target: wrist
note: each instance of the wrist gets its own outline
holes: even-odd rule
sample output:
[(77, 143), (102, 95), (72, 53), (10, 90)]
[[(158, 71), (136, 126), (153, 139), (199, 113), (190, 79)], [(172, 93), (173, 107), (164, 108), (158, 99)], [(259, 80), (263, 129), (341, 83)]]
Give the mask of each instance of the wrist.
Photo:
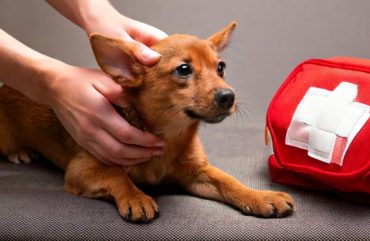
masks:
[(96, 32), (113, 37), (124, 37), (124, 27), (125, 17), (118, 12), (115, 8), (108, 3), (104, 3), (103, 0), (101, 6), (94, 5), (93, 7), (87, 9), (82, 17), (81, 26), (85, 31), (88, 36), (92, 33)]
[(37, 73), (37, 83), (33, 84), (34, 88), (31, 90), (30, 97), (39, 103), (50, 106), (52, 105), (54, 100), (57, 95), (58, 86), (62, 83), (62, 78), (61, 73), (66, 73), (68, 68), (72, 67), (61, 61), (45, 56), (45, 58), (41, 58), (33, 62), (33, 66), (34, 72)]

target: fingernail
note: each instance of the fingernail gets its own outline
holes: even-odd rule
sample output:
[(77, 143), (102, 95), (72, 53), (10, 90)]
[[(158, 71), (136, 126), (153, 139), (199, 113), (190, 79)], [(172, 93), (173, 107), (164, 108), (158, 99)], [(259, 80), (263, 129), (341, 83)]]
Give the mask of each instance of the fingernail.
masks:
[(141, 54), (144, 59), (149, 60), (156, 59), (160, 57), (160, 54), (154, 51), (149, 48), (146, 47), (141, 50)]
[(163, 141), (159, 141), (155, 143), (154, 146), (157, 147), (163, 147), (167, 144)]
[(154, 156), (162, 156), (164, 152), (162, 149), (157, 149), (159, 150), (155, 150), (152, 154)]

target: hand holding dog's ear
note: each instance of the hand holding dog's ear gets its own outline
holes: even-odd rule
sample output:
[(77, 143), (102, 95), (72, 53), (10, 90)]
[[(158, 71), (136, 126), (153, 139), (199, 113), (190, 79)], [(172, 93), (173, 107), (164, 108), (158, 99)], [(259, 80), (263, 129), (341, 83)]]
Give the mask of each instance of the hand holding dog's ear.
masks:
[(119, 14), (118, 16), (114, 15), (105, 17), (95, 22), (91, 22), (86, 30), (90, 38), (93, 33), (98, 33), (105, 36), (126, 42), (132, 43), (135, 47), (132, 53), (135, 58), (142, 64), (145, 65), (150, 66), (158, 62), (160, 58), (159, 54), (150, 48), (151, 46), (167, 36), (167, 34), (160, 30), (154, 27), (138, 21), (131, 19)]
[(167, 34), (160, 30), (154, 27), (144, 23), (135, 20), (129, 19), (126, 25), (126, 30), (129, 36), (127, 36), (122, 40), (132, 42), (137, 45), (137, 50), (139, 51), (134, 52), (135, 57), (139, 60), (142, 64), (150, 66), (154, 64), (159, 60), (160, 56), (157, 52), (149, 48), (156, 43), (167, 36)]
[(207, 40), (214, 49), (219, 52), (223, 50), (227, 45), (234, 30), (237, 24), (235, 21), (231, 21), (226, 27), (220, 31), (209, 37)]

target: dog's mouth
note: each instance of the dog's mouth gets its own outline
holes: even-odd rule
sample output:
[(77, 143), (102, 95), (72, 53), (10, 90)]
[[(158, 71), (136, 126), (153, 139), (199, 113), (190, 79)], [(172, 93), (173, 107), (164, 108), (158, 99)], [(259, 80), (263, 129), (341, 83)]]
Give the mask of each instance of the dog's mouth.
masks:
[(202, 115), (198, 113), (193, 110), (189, 109), (185, 109), (184, 112), (188, 117), (192, 119), (197, 120), (203, 121), (207, 123), (218, 123), (222, 121), (228, 116), (231, 115), (229, 111), (216, 114), (218, 115), (210, 116)]

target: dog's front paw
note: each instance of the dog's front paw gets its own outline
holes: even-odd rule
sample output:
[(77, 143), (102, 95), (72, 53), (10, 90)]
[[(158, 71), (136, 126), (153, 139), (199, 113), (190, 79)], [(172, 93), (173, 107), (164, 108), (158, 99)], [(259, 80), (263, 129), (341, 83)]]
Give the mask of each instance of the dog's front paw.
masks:
[(126, 197), (121, 200), (117, 201), (117, 205), (119, 210), (120, 215), (127, 221), (137, 223), (145, 223), (149, 222), (153, 220), (159, 216), (159, 212), (158, 207), (154, 200), (149, 196), (143, 193), (139, 193), (130, 197)]
[(243, 204), (240, 208), (243, 213), (249, 215), (254, 215), (263, 217), (268, 218), (273, 218), (278, 217), (276, 218), (285, 217), (291, 215), (294, 211), (295, 207), (295, 203), (293, 199), (289, 194), (281, 192), (265, 191), (255, 191), (252, 198), (248, 198), (248, 202)]

